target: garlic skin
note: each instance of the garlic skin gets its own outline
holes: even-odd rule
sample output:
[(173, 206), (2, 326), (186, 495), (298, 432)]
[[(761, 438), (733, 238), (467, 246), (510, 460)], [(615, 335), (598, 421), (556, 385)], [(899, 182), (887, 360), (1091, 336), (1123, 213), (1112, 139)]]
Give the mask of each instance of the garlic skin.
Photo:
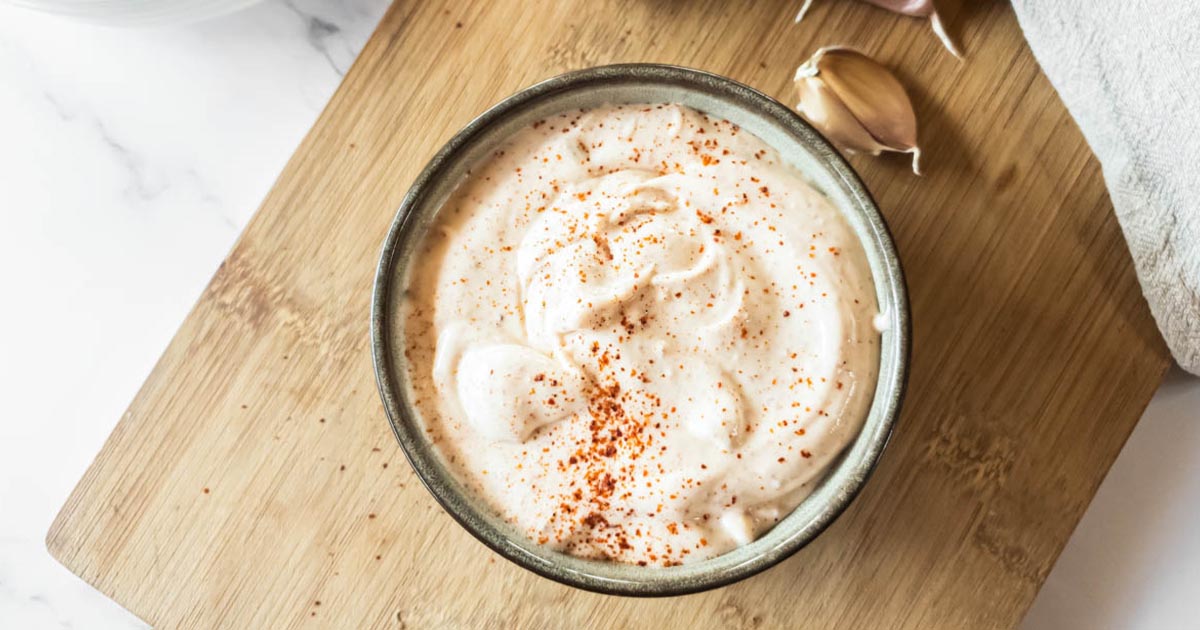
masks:
[(884, 151), (912, 153), (914, 173), (919, 174), (920, 150), (917, 143), (917, 120), (911, 101), (903, 86), (888, 69), (861, 52), (845, 47), (826, 47), (820, 49), (807, 61), (798, 68), (794, 79), (799, 99), (796, 109), (807, 120), (840, 148), (848, 152), (862, 152), (877, 155)]
[[(909, 16), (926, 18), (930, 19), (932, 28), (944, 45), (955, 57), (962, 58), (961, 51), (947, 32), (938, 12), (935, 0), (864, 0), (871, 4), (894, 12)], [(805, 0), (795, 19), (796, 24), (802, 20), (811, 6), (814, 0)]]

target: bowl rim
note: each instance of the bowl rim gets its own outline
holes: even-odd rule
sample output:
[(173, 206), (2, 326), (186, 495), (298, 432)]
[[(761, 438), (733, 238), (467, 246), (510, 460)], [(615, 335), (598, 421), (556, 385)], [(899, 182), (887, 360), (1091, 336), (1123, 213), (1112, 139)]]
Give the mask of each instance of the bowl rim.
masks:
[[(890, 228), (855, 170), (827, 140), (792, 109), (760, 91), (722, 75), (677, 65), (650, 63), (625, 63), (590, 67), (557, 75), (520, 90), (481, 113), (450, 138), (425, 165), (403, 198), (382, 245), (373, 285), (370, 321), (370, 344), (375, 377), (387, 420), (412, 469), (433, 498), (461, 526), (490, 549), (523, 568), (565, 585), (603, 594), (651, 597), (682, 595), (722, 587), (767, 570), (800, 550), (827, 529), (850, 505), (869, 480), (893, 434), (907, 389), (911, 352), (911, 323), (907, 284)], [(880, 400), (877, 392), (871, 408), (884, 405), (883, 417), (855, 471), (856, 477), (801, 530), (746, 561), (719, 572), (675, 580), (661, 579), (651, 582), (619, 580), (573, 570), (556, 570), (517, 546), (502, 544), (509, 538), (502, 532), (481, 530), (472, 521), (472, 514), (442, 494), (435, 463), (417, 445), (423, 439), (397, 391), (390, 339), (390, 301), (398, 249), (415, 213), (445, 170), (492, 125), (545, 98), (564, 92), (613, 83), (633, 82), (655, 83), (718, 93), (759, 114), (809, 147), (862, 211), (868, 228), (876, 234), (880, 265), (889, 272), (887, 286), (892, 295), (895, 367), (889, 396)], [(667, 572), (672, 569), (653, 567), (647, 571)], [(845, 466), (845, 459), (838, 459), (833, 467)]]

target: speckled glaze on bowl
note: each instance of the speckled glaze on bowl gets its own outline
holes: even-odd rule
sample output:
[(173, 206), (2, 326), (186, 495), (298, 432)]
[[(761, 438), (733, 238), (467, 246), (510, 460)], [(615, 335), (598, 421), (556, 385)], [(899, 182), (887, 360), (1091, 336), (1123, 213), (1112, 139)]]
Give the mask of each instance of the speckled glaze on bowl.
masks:
[[(371, 342), (377, 382), (389, 422), (412, 467), (436, 500), (468, 531), (499, 554), (525, 568), (562, 583), (596, 592), (640, 596), (680, 595), (726, 585), (769, 568), (808, 544), (845, 510), (864, 485), (888, 441), (900, 410), (906, 383), (910, 337), (909, 309), (904, 278), (889, 231), (875, 204), (855, 172), (826, 140), (789, 108), (746, 85), (707, 72), (666, 65), (630, 64), (598, 67), (557, 76), (523, 90), (492, 107), (461, 130), (433, 157), (409, 190), (385, 239), (376, 275), (371, 316)], [(881, 364), (873, 404), (860, 434), (804, 502), (760, 539), (710, 560), (667, 568), (644, 567), (576, 558), (538, 545), (505, 523), (485, 503), (464, 489), (425, 437), (422, 420), (410, 404), (401, 305), (404, 299), (408, 263), (438, 210), (460, 182), (466, 170), (520, 128), (556, 112), (605, 104), (676, 102), (731, 121), (760, 137), (809, 178), (846, 216), (864, 245), (886, 327), (881, 338)]]

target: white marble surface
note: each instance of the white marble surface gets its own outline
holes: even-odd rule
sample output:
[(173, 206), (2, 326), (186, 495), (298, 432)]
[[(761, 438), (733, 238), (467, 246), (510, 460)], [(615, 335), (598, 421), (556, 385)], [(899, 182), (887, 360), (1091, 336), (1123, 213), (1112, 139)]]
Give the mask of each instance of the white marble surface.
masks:
[[(198, 25), (152, 30), (113, 30), (79, 25), (0, 5), (0, 281), (12, 298), (0, 308), (0, 394), (6, 406), (0, 417), (0, 628), (140, 628), (144, 624), (57, 565), (47, 554), (42, 541), (51, 520), (336, 85), (386, 6), (385, 0), (271, 0), (245, 11)], [(1200, 466), (1200, 381), (1174, 375), (1156, 398), (1075, 535), (1024, 625), (1025, 629), (1193, 627), (1194, 596), (1200, 588)]]
[(52, 519), (341, 78), (387, 6), (386, 0), (271, 0), (239, 13), (192, 26), (151, 30), (117, 30), (81, 25), (0, 5), (0, 282), (12, 298), (0, 305), (0, 464), (0, 629), (80, 628), (96, 629), (144, 627), (138, 620), (63, 569), (45, 552), (43, 540)]

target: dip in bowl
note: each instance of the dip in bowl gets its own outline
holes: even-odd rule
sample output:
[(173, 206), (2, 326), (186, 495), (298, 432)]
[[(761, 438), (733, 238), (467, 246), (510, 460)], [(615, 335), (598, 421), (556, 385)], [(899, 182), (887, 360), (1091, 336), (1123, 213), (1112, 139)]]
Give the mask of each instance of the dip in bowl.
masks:
[(435, 156), (411, 189), (385, 242), (375, 287), (371, 329), (377, 378), (390, 423), (415, 470), (438, 501), (475, 536), (509, 559), (544, 576), (589, 590), (632, 595), (674, 595), (720, 586), (767, 568), (805, 545), (841, 513), (861, 488), (887, 442), (903, 395), (908, 349), (907, 297), (891, 239), (870, 197), (844, 160), (791, 110), (750, 88), (711, 74), (676, 67), (641, 64), (595, 68), (556, 77), (516, 94), (470, 123)]

